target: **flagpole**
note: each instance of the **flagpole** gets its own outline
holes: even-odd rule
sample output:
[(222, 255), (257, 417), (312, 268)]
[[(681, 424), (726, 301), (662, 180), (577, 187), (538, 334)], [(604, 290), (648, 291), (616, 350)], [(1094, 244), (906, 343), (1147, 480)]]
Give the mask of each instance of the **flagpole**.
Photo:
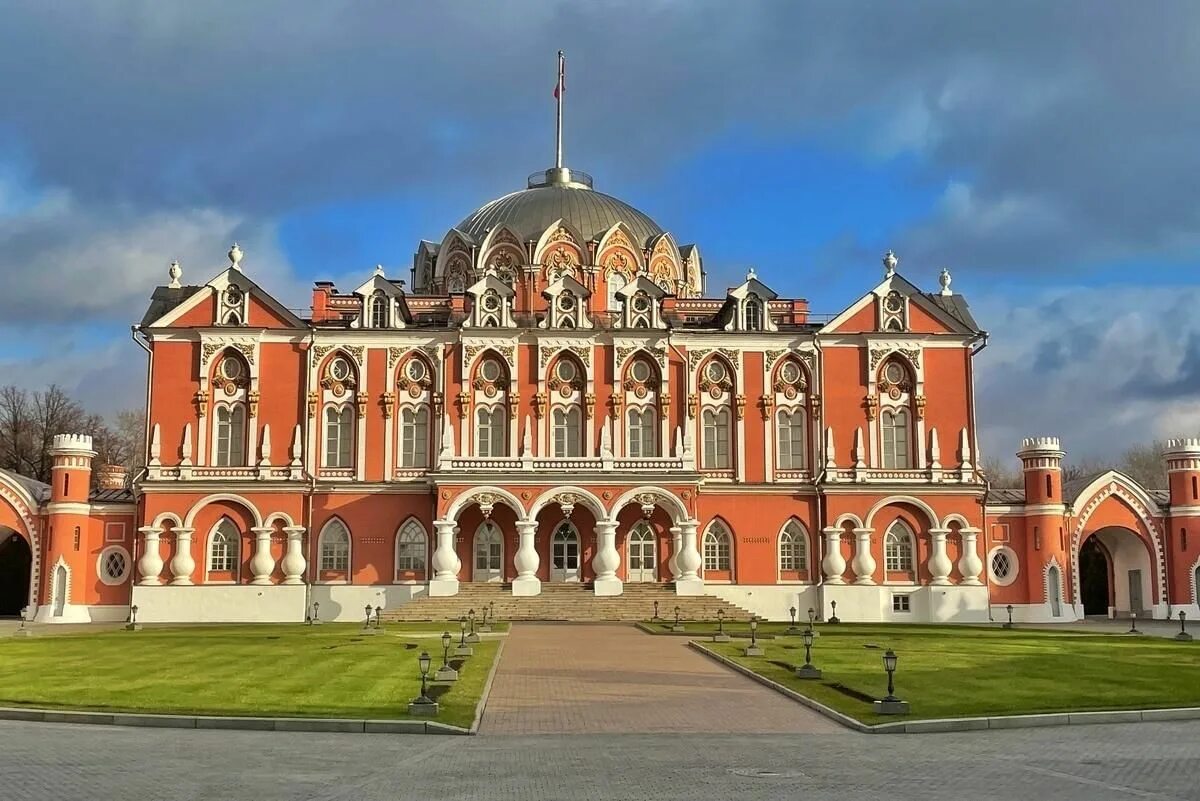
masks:
[(556, 169), (561, 169), (563, 165), (562, 144), (563, 105), (565, 62), (564, 51), (560, 50), (558, 54), (558, 79), (556, 95), (556, 158), (555, 165)]

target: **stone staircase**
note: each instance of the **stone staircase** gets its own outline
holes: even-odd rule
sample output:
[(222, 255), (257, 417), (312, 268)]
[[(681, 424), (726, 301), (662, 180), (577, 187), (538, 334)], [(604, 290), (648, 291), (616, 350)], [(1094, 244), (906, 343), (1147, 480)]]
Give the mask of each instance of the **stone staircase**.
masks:
[(672, 584), (625, 584), (622, 596), (595, 596), (590, 585), (575, 583), (543, 583), (540, 596), (514, 597), (507, 583), (460, 583), (458, 595), (446, 597), (421, 596), (399, 607), (384, 612), (386, 622), (456, 620), (473, 608), (479, 620), (485, 606), (494, 603), (495, 618), (500, 621), (633, 621), (650, 619), (654, 613), (654, 602), (658, 601), (659, 617), (670, 620), (674, 618), (674, 609), (678, 605), (682, 620), (716, 620), (718, 610), (723, 610), (726, 620), (749, 620), (750, 612), (715, 596), (677, 596)]

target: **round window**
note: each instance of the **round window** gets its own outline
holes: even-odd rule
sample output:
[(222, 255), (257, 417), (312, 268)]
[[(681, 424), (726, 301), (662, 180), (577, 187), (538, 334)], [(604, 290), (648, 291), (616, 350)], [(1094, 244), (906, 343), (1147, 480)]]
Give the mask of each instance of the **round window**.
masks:
[(229, 305), (237, 305), (241, 303), (244, 297), (241, 289), (235, 285), (229, 285), (225, 292), (225, 302)]
[(724, 364), (719, 361), (715, 360), (710, 362), (706, 368), (705, 373), (710, 382), (719, 383), (725, 380), (726, 376), (726, 370)]
[(406, 370), (407, 377), (412, 381), (420, 381), (424, 379), (427, 373), (425, 364), (419, 359), (412, 359), (407, 363)]
[(577, 370), (575, 364), (568, 359), (562, 359), (557, 363), (555, 372), (558, 379), (564, 382), (571, 382), (577, 377)]
[(100, 553), (98, 574), (102, 582), (109, 585), (121, 584), (128, 576), (130, 564), (129, 554), (122, 548), (118, 547), (110, 547)]
[(338, 357), (332, 362), (330, 368), (330, 375), (336, 380), (340, 382), (349, 377), (351, 370), (348, 362), (344, 358)]
[(784, 364), (780, 372), (781, 377), (784, 382), (790, 384), (794, 384), (799, 381), (801, 374), (798, 364), (789, 361)]
[(649, 364), (642, 360), (638, 360), (631, 365), (630, 372), (631, 377), (636, 381), (643, 384), (649, 381), (652, 373)]
[(220, 369), (221, 375), (228, 380), (236, 380), (242, 376), (243, 371), (241, 361), (232, 357), (227, 357), (221, 362)]
[(892, 293), (887, 296), (885, 300), (885, 308), (888, 312), (897, 313), (901, 311), (903, 307), (903, 300), (898, 294)]
[(633, 308), (635, 312), (642, 313), (649, 311), (650, 307), (650, 300), (645, 294), (638, 294), (633, 301)]
[(494, 360), (489, 359), (482, 364), (480, 368), (480, 375), (485, 381), (492, 382), (496, 382), (501, 376), (501, 369), (499, 363)]
[(558, 306), (561, 311), (567, 313), (572, 312), (576, 307), (575, 297), (570, 294), (562, 294), (558, 301)]
[(902, 366), (895, 362), (891, 362), (885, 367), (884, 376), (887, 381), (892, 384), (899, 384), (903, 382), (905, 378), (905, 372)]
[(1015, 551), (1006, 546), (998, 546), (991, 551), (988, 567), (992, 582), (1001, 586), (1011, 585), (1016, 579), (1019, 569), (1019, 563)]
[(485, 311), (490, 312), (495, 312), (499, 310), (500, 306), (500, 298), (494, 293), (487, 293), (482, 300), (482, 306)]

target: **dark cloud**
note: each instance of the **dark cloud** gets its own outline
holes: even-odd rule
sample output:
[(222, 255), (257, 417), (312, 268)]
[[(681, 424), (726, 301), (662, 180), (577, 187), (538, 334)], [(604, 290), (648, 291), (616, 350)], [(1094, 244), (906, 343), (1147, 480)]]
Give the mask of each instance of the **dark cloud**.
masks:
[(1140, 365), (1123, 387), (1123, 394), (1132, 398), (1148, 398), (1160, 400), (1185, 399), (1200, 403), (1200, 332), (1192, 331), (1186, 338), (1186, 343), (1182, 351), (1182, 360), (1165, 374), (1148, 365)]

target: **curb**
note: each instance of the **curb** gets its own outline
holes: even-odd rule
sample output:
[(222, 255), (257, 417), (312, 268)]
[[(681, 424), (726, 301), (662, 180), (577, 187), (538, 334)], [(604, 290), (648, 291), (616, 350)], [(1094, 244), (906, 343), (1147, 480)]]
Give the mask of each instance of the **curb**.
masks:
[[(666, 630), (655, 630), (651, 624), (647, 624), (641, 621), (634, 623), (634, 627), (645, 633), (654, 636), (694, 638), (698, 636), (709, 637), (716, 633), (715, 627), (712, 631), (704, 631), (698, 628), (677, 632)], [(779, 639), (779, 635), (771, 634), (757, 634), (757, 640), (772, 640)], [(742, 640), (751, 640), (749, 633), (729, 634), (733, 639)], [(688, 625), (685, 620), (684, 625)]]
[(853, 730), (870, 734), (905, 734), (1036, 728), (1050, 726), (1069, 726), (1123, 723), (1200, 720), (1200, 707), (1032, 714), (1003, 716), (930, 719), (871, 725), (866, 724), (824, 705), (707, 648), (693, 639), (688, 645), (724, 665), (808, 707)]
[(454, 734), (467, 735), (469, 731), (460, 727), (434, 721), (319, 718), (213, 716), (131, 713), (113, 713), (26, 708), (0, 708), (0, 719), (30, 722), (61, 723), (161, 728), (246, 730), (289, 732)]
[(470, 728), (465, 732), (471, 735), (476, 735), (484, 714), (486, 705), (503, 652), (507, 640), (500, 640), (493, 662), (481, 693), (480, 699), (477, 704), (474, 718)]

